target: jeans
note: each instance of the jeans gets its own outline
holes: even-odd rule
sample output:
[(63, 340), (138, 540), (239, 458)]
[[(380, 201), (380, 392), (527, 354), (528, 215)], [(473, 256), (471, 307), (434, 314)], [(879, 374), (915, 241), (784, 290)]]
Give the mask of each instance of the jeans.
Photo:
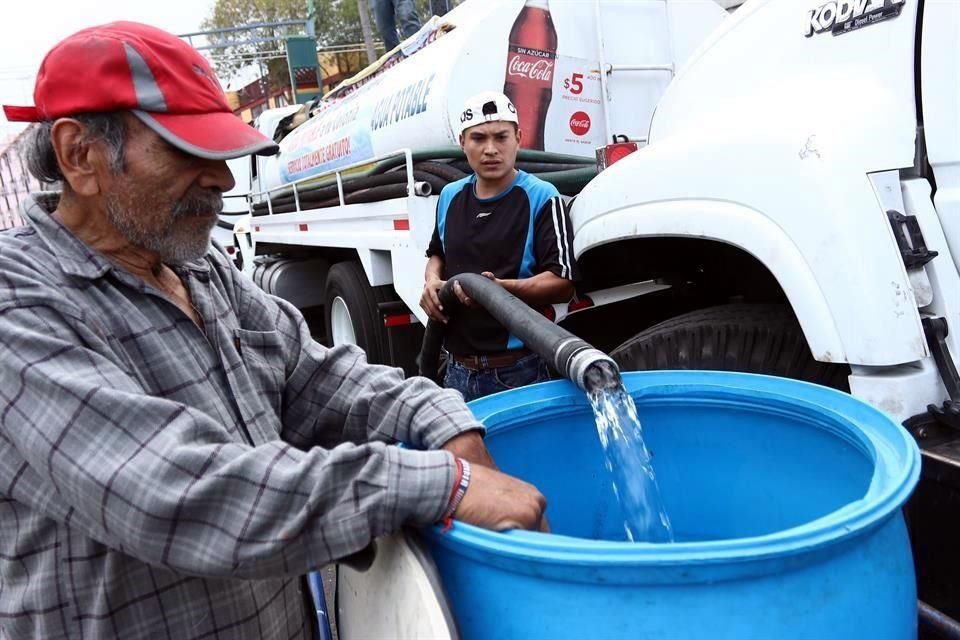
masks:
[(472, 400), (495, 393), (535, 383), (550, 380), (550, 374), (544, 361), (536, 354), (529, 354), (510, 366), (493, 369), (476, 370), (468, 368), (448, 357), (446, 376), (444, 382), (445, 387), (460, 391), (466, 401)]
[(390, 51), (400, 43), (397, 33), (398, 24), (404, 39), (417, 32), (421, 28), (421, 23), (416, 11), (413, 0), (373, 0), (373, 9), (376, 22), (385, 46), (385, 51)]

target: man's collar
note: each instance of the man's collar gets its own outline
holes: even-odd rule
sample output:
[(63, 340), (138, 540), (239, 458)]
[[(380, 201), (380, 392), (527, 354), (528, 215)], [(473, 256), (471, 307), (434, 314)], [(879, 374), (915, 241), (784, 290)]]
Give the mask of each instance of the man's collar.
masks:
[[(44, 192), (28, 196), (22, 206), (23, 216), (29, 223), (57, 260), (62, 271), (69, 275), (90, 279), (98, 279), (111, 270), (117, 269), (116, 265), (100, 253), (92, 249), (75, 236), (72, 232), (51, 215), (58, 205), (61, 194), (55, 192)], [(202, 258), (176, 266), (183, 269), (202, 272), (209, 272), (209, 263)]]
[(22, 207), (23, 216), (29, 223), (59, 263), (61, 269), (65, 274), (91, 279), (99, 278), (114, 267), (105, 257), (89, 248), (70, 231), (51, 215), (58, 205), (61, 194), (54, 192), (45, 192), (28, 196)]

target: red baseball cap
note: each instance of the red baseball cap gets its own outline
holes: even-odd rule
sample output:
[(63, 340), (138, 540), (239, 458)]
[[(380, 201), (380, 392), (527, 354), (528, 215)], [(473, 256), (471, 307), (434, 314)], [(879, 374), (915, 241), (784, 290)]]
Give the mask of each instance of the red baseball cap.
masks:
[(54, 46), (42, 62), (35, 84), (33, 107), (2, 106), (9, 121), (38, 122), (87, 113), (129, 111), (170, 144), (189, 154), (203, 158), (222, 160), (254, 154), (267, 155), (277, 153), (278, 145), (245, 123), (231, 111), (217, 78), (206, 60), (186, 42), (167, 32), (147, 25), (131, 22), (115, 22), (80, 30)]

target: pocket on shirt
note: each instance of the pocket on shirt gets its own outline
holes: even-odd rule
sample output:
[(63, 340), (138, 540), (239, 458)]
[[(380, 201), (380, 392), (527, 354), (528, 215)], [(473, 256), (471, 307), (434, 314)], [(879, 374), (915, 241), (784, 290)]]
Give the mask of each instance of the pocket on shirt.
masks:
[(272, 409), (279, 415), (285, 378), (285, 365), (283, 354), (281, 337), (277, 331), (256, 331), (234, 328), (234, 338), (235, 346), (242, 360), (255, 391), (270, 403)]

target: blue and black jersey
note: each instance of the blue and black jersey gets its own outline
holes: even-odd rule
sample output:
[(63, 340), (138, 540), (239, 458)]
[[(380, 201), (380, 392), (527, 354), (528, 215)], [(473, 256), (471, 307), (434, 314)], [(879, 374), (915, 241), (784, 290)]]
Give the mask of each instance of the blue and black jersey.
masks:
[[(446, 186), (441, 193), (437, 209), (436, 227), (427, 252), (428, 257), (435, 255), (444, 259), (443, 279), (465, 272), (474, 273), (491, 272), (501, 279), (526, 278), (548, 270), (565, 279), (577, 280), (576, 266), (572, 253), (572, 228), (561, 197), (554, 186), (520, 170), (513, 183), (501, 193), (489, 199), (480, 199), (475, 194), (476, 175), (472, 175)], [(523, 347), (522, 343), (508, 332), (482, 308), (457, 309), (448, 326), (446, 349), (457, 355), (481, 355)]]

